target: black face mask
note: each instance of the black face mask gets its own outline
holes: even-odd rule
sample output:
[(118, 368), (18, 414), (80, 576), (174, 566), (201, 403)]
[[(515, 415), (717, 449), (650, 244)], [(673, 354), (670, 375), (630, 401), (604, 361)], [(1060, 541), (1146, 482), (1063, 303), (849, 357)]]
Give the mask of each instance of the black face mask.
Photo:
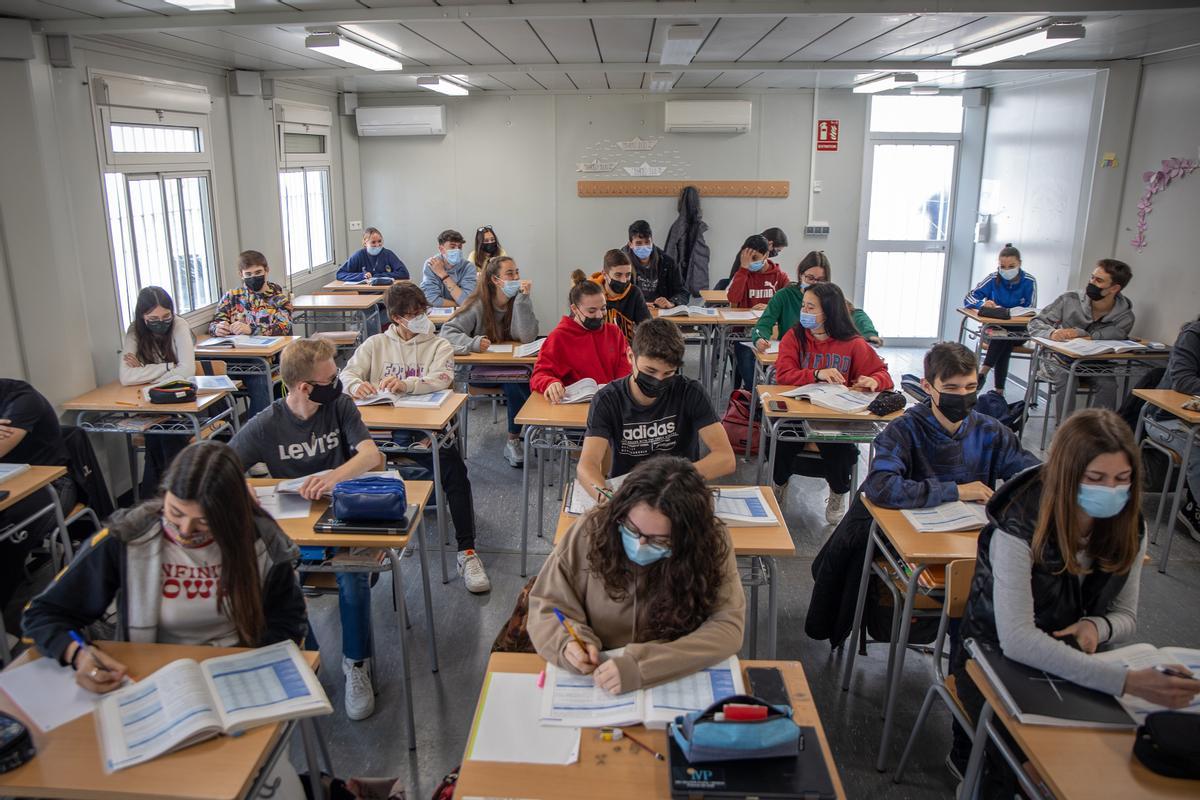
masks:
[(498, 251), (498, 244), (494, 242), (489, 243), (482, 243), (481, 248), (482, 252), (489, 255), (495, 255)]
[(311, 401), (322, 405), (330, 403), (336, 400), (343, 390), (343, 386), (339, 376), (332, 384), (312, 384), (312, 389), (309, 395)]
[(243, 283), (251, 292), (260, 292), (266, 284), (266, 276), (261, 274), (260, 276), (256, 276), (244, 278)]
[(580, 321), (583, 327), (589, 331), (597, 331), (604, 325), (604, 317), (581, 317)]
[(967, 417), (976, 404), (977, 400), (977, 392), (960, 395), (941, 392), (937, 404), (937, 408), (946, 419), (952, 423), (958, 423)]
[(160, 320), (146, 321), (147, 328), (154, 334), (161, 335), (169, 333), (173, 329), (174, 319)]
[(768, 254), (768, 258), (774, 259), (778, 256), (780, 252), (779, 248), (771, 248)]
[(628, 288), (631, 282), (627, 281), (621, 281), (610, 279), (608, 282), (608, 287), (613, 294), (623, 294)]
[(651, 398), (656, 398), (660, 396), (668, 390), (675, 377), (661, 379), (651, 376), (639, 371), (635, 378), (635, 382), (639, 389), (647, 396)]
[(1085, 293), (1090, 300), (1094, 301), (1098, 301), (1104, 298), (1103, 292), (1104, 290), (1094, 284), (1090, 283), (1085, 287)]

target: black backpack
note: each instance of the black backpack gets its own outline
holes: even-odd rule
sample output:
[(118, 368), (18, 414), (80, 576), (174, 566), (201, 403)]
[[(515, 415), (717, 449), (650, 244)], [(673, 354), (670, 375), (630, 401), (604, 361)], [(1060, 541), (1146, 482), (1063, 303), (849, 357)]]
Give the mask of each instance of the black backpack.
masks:
[(76, 426), (62, 425), (61, 430), (68, 458), (67, 468), (69, 475), (77, 490), (78, 500), (92, 509), (100, 520), (105, 520), (114, 510), (114, 506), (105, 480), (97, 458), (86, 432)]

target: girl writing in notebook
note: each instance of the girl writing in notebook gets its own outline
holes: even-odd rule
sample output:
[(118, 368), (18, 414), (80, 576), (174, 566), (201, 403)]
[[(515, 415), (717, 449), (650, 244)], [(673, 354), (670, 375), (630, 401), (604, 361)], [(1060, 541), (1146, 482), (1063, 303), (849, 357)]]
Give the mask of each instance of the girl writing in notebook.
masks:
[[(1185, 707), (1200, 690), (1199, 680), (1169, 676), (1152, 668), (1134, 669), (1091, 657), (1100, 646), (1130, 638), (1136, 633), (1139, 584), (1147, 543), (1141, 511), (1141, 460), (1128, 426), (1113, 411), (1088, 408), (1069, 417), (1056, 432), (1045, 465), (1032, 467), (1009, 480), (988, 500), (987, 509), (991, 523), (980, 533), (974, 577), (960, 629), (960, 636), (999, 648), (1006, 656), (1088, 688), (1113, 695), (1130, 694), (1167, 707)], [(965, 668), (968, 655), (961, 646), (952, 653), (951, 668), (957, 679), (957, 694), (971, 717), (976, 719), (984, 701)], [(971, 746), (964, 732), (956, 730), (951, 760), (962, 770)]]
[(605, 322), (607, 312), (604, 289), (579, 273), (573, 276), (574, 283), (568, 295), (569, 312), (550, 333), (540, 351), (531, 377), (530, 389), (543, 393), (551, 403), (562, 401), (567, 386), (585, 378), (604, 384), (629, 374), (631, 369), (628, 343), (618, 326)]
[[(558, 666), (586, 674), (594, 673), (597, 685), (614, 695), (663, 683), (712, 665), (737, 653), (742, 643), (745, 603), (728, 529), (714, 514), (713, 496), (693, 464), (684, 458), (660, 455), (634, 467), (610, 501), (597, 505), (566, 532), (541, 569), (529, 596), (528, 633), (539, 655)], [(582, 648), (555, 615), (557, 608), (586, 645)], [(623, 655), (602, 660), (601, 651), (624, 647)]]

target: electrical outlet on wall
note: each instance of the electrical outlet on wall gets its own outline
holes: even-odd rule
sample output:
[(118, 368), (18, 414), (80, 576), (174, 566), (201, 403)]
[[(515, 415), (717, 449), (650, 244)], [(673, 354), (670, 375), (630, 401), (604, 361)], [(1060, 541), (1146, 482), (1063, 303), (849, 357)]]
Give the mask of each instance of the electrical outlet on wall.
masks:
[(361, 220), (349, 221), (349, 229), (352, 231), (361, 231), (363, 226)]
[(828, 222), (816, 222), (805, 227), (805, 238), (827, 237), (830, 233), (830, 227)]

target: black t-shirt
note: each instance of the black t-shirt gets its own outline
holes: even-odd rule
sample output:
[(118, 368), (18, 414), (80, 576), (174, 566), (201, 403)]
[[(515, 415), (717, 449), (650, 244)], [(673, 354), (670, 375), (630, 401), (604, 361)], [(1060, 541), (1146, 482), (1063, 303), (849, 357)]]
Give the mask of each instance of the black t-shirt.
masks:
[(259, 462), (264, 463), (272, 477), (286, 479), (302, 477), (325, 470), (335, 469), (350, 459), (359, 443), (371, 437), (353, 400), (347, 394), (340, 394), (334, 402), (323, 404), (314, 415), (306, 420), (299, 419), (286, 405), (286, 399), (277, 400), (243, 426), (229, 443), (247, 468)]
[(39, 392), (26, 382), (12, 379), (0, 379), (0, 419), (8, 419), (11, 426), (25, 430), (26, 434), (18, 445), (0, 460), (5, 463), (50, 466), (62, 466), (67, 464), (67, 456), (58, 417), (50, 403)]
[(618, 477), (628, 472), (641, 461), (653, 455), (668, 454), (695, 460), (699, 459), (699, 430), (719, 421), (714, 408), (698, 381), (681, 375), (672, 379), (667, 390), (649, 406), (641, 406), (635, 402), (629, 389), (632, 375), (609, 383), (598, 392), (590, 407), (586, 435), (607, 438), (613, 453), (611, 477)]

